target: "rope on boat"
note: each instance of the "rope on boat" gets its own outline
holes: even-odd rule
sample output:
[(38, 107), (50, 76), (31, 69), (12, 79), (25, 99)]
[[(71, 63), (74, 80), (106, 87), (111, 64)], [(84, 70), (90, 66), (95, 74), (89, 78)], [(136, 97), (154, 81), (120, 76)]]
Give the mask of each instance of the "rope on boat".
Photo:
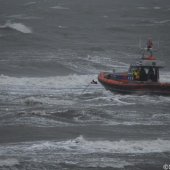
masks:
[(87, 90), (90, 85), (94, 84), (98, 84), (97, 81), (93, 80), (84, 88), (84, 89), (80, 95), (81, 95)]

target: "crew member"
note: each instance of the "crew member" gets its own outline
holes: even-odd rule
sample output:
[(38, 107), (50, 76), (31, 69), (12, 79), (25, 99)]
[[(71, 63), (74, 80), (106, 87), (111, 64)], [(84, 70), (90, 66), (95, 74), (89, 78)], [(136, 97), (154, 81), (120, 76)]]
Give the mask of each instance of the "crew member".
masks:
[(134, 80), (140, 80), (140, 71), (141, 70), (137, 69), (135, 70), (134, 70), (133, 74)]
[(143, 81), (147, 81), (147, 75), (145, 70), (142, 66), (140, 73), (140, 80)]
[(152, 67), (150, 67), (148, 73), (148, 80), (153, 81), (154, 81), (154, 76), (155, 78), (154, 72)]

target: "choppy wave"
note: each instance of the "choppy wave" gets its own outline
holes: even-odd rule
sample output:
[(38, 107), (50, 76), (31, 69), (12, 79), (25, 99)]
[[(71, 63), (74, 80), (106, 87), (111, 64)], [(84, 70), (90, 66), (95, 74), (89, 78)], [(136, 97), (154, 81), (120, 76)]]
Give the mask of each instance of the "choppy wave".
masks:
[[(61, 142), (58, 143), (61, 147), (66, 146), (66, 150), (67, 149), (71, 151), (74, 150), (72, 146), (75, 146), (75, 148), (78, 152), (89, 153), (97, 152), (98, 153), (104, 152), (109, 153), (144, 153), (163, 152), (170, 151), (170, 141), (168, 140), (163, 140), (159, 139), (155, 140), (131, 141), (127, 141), (123, 140), (117, 141), (90, 141), (85, 139), (81, 136), (73, 140), (69, 140), (65, 142), (59, 143)], [(56, 146), (57, 145), (53, 145), (55, 149)], [(41, 144), (40, 148), (42, 146)], [(38, 146), (37, 150), (39, 148)]]
[[(143, 105), (163, 103), (169, 103), (169, 97), (154, 96), (150, 96), (144, 95), (145, 96), (131, 95), (124, 95), (114, 94), (114, 95), (110, 92), (105, 90), (99, 83), (94, 85), (90, 83), (93, 79), (97, 80), (97, 75), (80, 75), (74, 74), (72, 75), (64, 76), (46, 77), (40, 78), (24, 77), (20, 78), (1, 75), (0, 78), (0, 90), (6, 92), (10, 94), (26, 94), (30, 95), (21, 98), (19, 97), (22, 103), (29, 106), (49, 104), (56, 105), (70, 105), (74, 104), (74, 100), (71, 98), (81, 99), (87, 107), (97, 106), (101, 107), (109, 105), (111, 106), (115, 105), (120, 106), (124, 105), (125, 106), (138, 104)], [(170, 81), (169, 73), (163, 75), (161, 80), (166, 82)], [(62, 98), (62, 94), (65, 94)], [(89, 95), (93, 93), (93, 96)]]
[[(16, 14), (12, 15), (6, 17), (8, 18), (11, 18), (16, 19), (25, 20), (36, 19), (40, 19), (40, 17), (32, 16), (27, 16), (23, 14)], [(28, 28), (28, 27), (27, 26), (27, 28)], [(30, 29), (30, 28), (29, 27), (29, 29)]]
[(38, 98), (34, 97), (28, 97), (26, 98), (21, 100), (21, 102), (27, 105), (28, 106), (42, 105), (44, 104), (59, 105), (63, 105), (61, 106), (65, 105), (70, 106), (68, 105), (73, 105), (75, 102), (73, 100), (61, 99), (60, 100), (55, 98), (53, 99), (54, 98), (44, 97), (36, 97)]
[[(9, 125), (28, 124), (34, 126), (61, 126), (71, 122), (73, 125), (80, 125), (98, 124), (112, 126), (117, 126), (121, 125), (125, 126), (142, 125), (168, 125), (170, 120), (167, 114), (170, 101), (169, 97), (159, 96), (153, 96), (145, 95), (141, 96), (135, 95), (128, 95), (112, 94), (111, 92), (107, 91), (99, 84), (93, 86), (90, 84), (91, 80), (96, 78), (98, 75), (78, 75), (74, 74), (74, 75), (50, 77), (36, 78), (27, 77), (21, 78), (4, 76), (0, 75), (0, 99), (4, 106), (3, 108), (4, 112), (12, 115), (16, 115), (15, 121), (8, 116), (4, 116), (2, 121), (0, 121), (0, 125)], [(143, 112), (142, 107), (147, 107), (150, 108)], [(60, 123), (56, 124), (59, 119)], [(132, 112), (137, 109), (137, 112)], [(36, 124), (34, 118), (36, 118)], [(53, 122), (52, 119), (56, 119)]]
[(20, 32), (25, 34), (29, 34), (33, 32), (32, 31), (31, 28), (28, 27), (21, 23), (15, 23), (17, 22), (12, 23), (11, 21), (7, 21), (5, 24), (0, 26), (1, 29), (4, 29), (9, 28)]
[[(136, 155), (143, 157), (143, 155), (148, 154), (156, 153), (160, 154), (166, 152), (170, 152), (170, 141), (161, 139), (151, 140), (122, 140), (118, 141), (100, 140), (86, 140), (83, 136), (79, 136), (79, 137), (72, 139), (60, 141), (46, 141), (28, 142), (8, 144), (4, 145), (0, 145), (0, 157), (16, 157), (17, 159), (10, 158), (0, 161), (0, 167), (5, 166), (14, 166), (20, 164), (21, 168), (23, 166), (27, 167), (27, 164), (29, 164), (29, 169), (41, 163), (43, 167), (45, 167), (50, 164), (55, 164), (56, 168), (57, 167), (62, 164), (63, 165), (79, 167), (92, 167), (98, 168), (100, 167), (104, 168), (108, 167), (117, 168), (123, 168), (126, 166), (132, 166), (137, 165), (141, 161), (137, 158), (136, 160)], [(120, 153), (124, 155), (123, 157), (120, 157)], [(54, 152), (56, 154), (50, 154)], [(24, 158), (27, 161), (23, 161)]]
[(24, 102), (26, 105), (39, 105), (43, 104), (43, 101), (38, 99), (34, 97), (29, 97), (25, 99)]
[(114, 60), (109, 57), (98, 56), (96, 55), (94, 56), (88, 55), (87, 58), (83, 59), (86, 60), (87, 60), (97, 64), (102, 64), (106, 66), (111, 66), (113, 68), (128, 68), (129, 64)]
[(87, 102), (90, 104), (87, 106), (97, 106), (101, 107), (106, 106), (110, 106), (108, 105), (112, 106), (117, 105), (115, 106), (129, 105), (133, 105), (137, 103), (134, 101), (128, 101), (128, 97), (130, 96), (126, 95), (126, 100), (124, 95), (123, 99), (120, 95), (115, 95), (113, 96), (112, 94), (110, 95), (102, 96), (104, 95), (97, 97), (93, 97), (91, 100), (91, 98), (86, 100), (85, 102)]
[(0, 78), (0, 85), (11, 86), (12, 89), (12, 86), (17, 87), (23, 86), (28, 87), (39, 88), (39, 89), (44, 87), (51, 88), (61, 88), (58, 90), (61, 90), (65, 88), (73, 88), (77, 86), (87, 86), (92, 80), (97, 78), (97, 75), (82, 75), (72, 74), (74, 75), (62, 76), (51, 77), (37, 78), (32, 78), (26, 77), (22, 78), (12, 77), (1, 75)]
[(119, 106), (126, 105), (136, 105), (134, 104), (146, 105), (150, 104), (155, 105), (162, 103), (168, 103), (170, 102), (170, 98), (169, 97), (161, 96), (157, 96), (141, 95), (142, 96), (136, 95), (127, 95), (113, 94), (107, 91), (104, 91), (102, 95), (98, 96), (95, 96), (92, 98), (85, 100), (85, 102), (88, 102), (92, 104), (93, 105), (98, 104), (102, 106), (105, 104), (115, 105)]
[(17, 159), (13, 158), (9, 158), (5, 159), (0, 159), (0, 167), (6, 166), (4, 167), (10, 167), (15, 165), (19, 165), (19, 161)]
[[(124, 71), (128, 69), (129, 64), (122, 62), (118, 60), (113, 59), (112, 57), (106, 56), (102, 56), (101, 54), (97, 55), (88, 55), (85, 57), (84, 58), (76, 56), (77, 57), (73, 56), (76, 54), (69, 54), (72, 55), (72, 60), (70, 60), (70, 56), (67, 60), (63, 60), (61, 64), (68, 68), (70, 68), (75, 71), (80, 73), (81, 74), (97, 74), (102, 70), (108, 71), (112, 71), (113, 67), (115, 70), (115, 68), (119, 70), (117, 71)], [(117, 56), (122, 55), (120, 54), (116, 54)], [(99, 46), (98, 48), (100, 48)]]
[(80, 153), (84, 154), (97, 153), (123, 153), (130, 154), (137, 153), (141, 154), (146, 153), (155, 153), (170, 152), (170, 141), (168, 140), (159, 139), (153, 140), (134, 140), (128, 141), (124, 140), (116, 141), (101, 140), (95, 141), (86, 139), (82, 136), (77, 137), (77, 138), (64, 141), (54, 142), (56, 141), (45, 141), (33, 143), (26, 143), (18, 145), (4, 146), (0, 146), (0, 153), (1, 155), (6, 154), (9, 152), (13, 153), (13, 154), (17, 152), (22, 153), (28, 154), (32, 152), (46, 151), (50, 152), (51, 150), (61, 154), (68, 153)]
[[(31, 112), (21, 112), (16, 115), (20, 116), (16, 118), (10, 118), (3, 120), (0, 121), (1, 127), (2, 125), (7, 126), (22, 125), (26, 125), (31, 126), (29, 125), (36, 127), (56, 127), (61, 126), (59, 127), (69, 126), (69, 127), (73, 125), (73, 124), (61, 121), (55, 120), (51, 119), (53, 118), (48, 118), (49, 114), (44, 111), (40, 111), (36, 110)], [(40, 116), (42, 117), (37, 117)]]

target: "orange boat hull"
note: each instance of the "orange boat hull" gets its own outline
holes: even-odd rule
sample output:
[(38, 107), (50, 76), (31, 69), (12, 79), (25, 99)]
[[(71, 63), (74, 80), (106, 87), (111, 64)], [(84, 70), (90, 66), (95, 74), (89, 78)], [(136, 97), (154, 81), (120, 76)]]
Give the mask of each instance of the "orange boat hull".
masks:
[[(144, 95), (144, 94), (161, 95), (170, 95), (170, 83), (151, 82), (133, 81), (131, 81), (127, 79), (121, 80), (117, 80), (112, 78), (108, 78), (108, 73), (104, 72), (101, 72), (98, 77), (99, 82), (108, 90), (109, 90), (112, 92), (120, 93), (125, 94), (132, 94), (132, 93)], [(125, 76), (127, 76), (126, 74)]]

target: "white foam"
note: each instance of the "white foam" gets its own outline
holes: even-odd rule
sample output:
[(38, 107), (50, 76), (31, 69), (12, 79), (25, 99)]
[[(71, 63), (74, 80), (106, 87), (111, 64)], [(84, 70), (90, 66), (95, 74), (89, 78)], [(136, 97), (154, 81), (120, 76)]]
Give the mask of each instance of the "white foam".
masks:
[(34, 1), (26, 3), (25, 2), (24, 6), (27, 6), (36, 4), (36, 2)]
[[(47, 117), (48, 115), (49, 114), (44, 111), (40, 111), (36, 110), (35, 111), (27, 112), (21, 112), (17, 114), (21, 117), (17, 118), (10, 118), (7, 120), (0, 120), (1, 125), (7, 126), (8, 124), (8, 126), (19, 125), (27, 125), (29, 126), (30, 124), (35, 126), (36, 127), (55, 127), (59, 126), (61, 127), (68, 126), (72, 126), (73, 124), (60, 121), (54, 120), (49, 118), (49, 120)], [(34, 115), (38, 115), (38, 116), (40, 115), (41, 117), (34, 116)], [(41, 116), (46, 116), (45, 118)]]
[(137, 7), (138, 9), (143, 10), (147, 10), (149, 8), (147, 7), (139, 6), (141, 7)]
[(101, 16), (104, 18), (108, 18), (110, 16), (106, 15)]
[(152, 117), (153, 121), (154, 119), (159, 120), (164, 120), (169, 122), (170, 118), (170, 114), (168, 113), (161, 113), (159, 114), (153, 114)]
[(24, 103), (27, 105), (40, 105), (44, 103), (41, 101), (41, 100), (34, 97), (29, 97), (25, 99), (24, 98)]
[(41, 96), (43, 97), (35, 97), (31, 96), (33, 97), (28, 97), (24, 99), (21, 100), (21, 103), (23, 103), (29, 106), (39, 105), (48, 104), (52, 105), (56, 105), (56, 104), (61, 106), (65, 105), (69, 106), (67, 105), (71, 105), (75, 104), (75, 101), (74, 100), (60, 99), (45, 97)]
[(58, 28), (62, 29), (66, 29), (68, 27), (59, 25)]
[(115, 141), (101, 140), (95, 141), (91, 140), (87, 140), (82, 136), (77, 137), (77, 138), (64, 141), (55, 142), (55, 141), (51, 142), (47, 141), (38, 142), (33, 144), (29, 143), (22, 145), (24, 146), (18, 146), (16, 149), (16, 146), (11, 146), (7, 148), (3, 147), (5, 148), (0, 147), (0, 148), (2, 152), (0, 152), (2, 154), (8, 150), (9, 149), (12, 153), (13, 149), (11, 148), (13, 148), (19, 151), (28, 152), (36, 151), (51, 150), (60, 153), (60, 152), (65, 153), (81, 153), (85, 154), (92, 153), (128, 153), (126, 154), (133, 153), (155, 153), (170, 152), (170, 140), (157, 139), (155, 140), (125, 140)]
[(78, 75), (74, 74), (72, 75), (64, 76), (48, 77), (38, 78), (26, 77), (22, 78), (12, 77), (1, 75), (0, 78), (0, 84), (2, 88), (3, 84), (5, 87), (10, 86), (10, 88), (15, 87), (13, 88), (17, 87), (20, 88), (20, 86), (34, 88), (34, 89), (39, 88), (37, 89), (44, 88), (52, 88), (61, 90), (65, 88), (73, 88), (80, 87), (84, 86), (85, 87), (90, 84), (90, 83), (92, 80), (97, 78), (97, 75)]
[(133, 164), (119, 158), (111, 158), (103, 156), (102, 155), (102, 159), (101, 157), (93, 158), (89, 157), (91, 158), (86, 158), (85, 160), (78, 163), (80, 167), (87, 168), (89, 167), (91, 170), (91, 168), (95, 168), (96, 170), (96, 166), (98, 168), (104, 168), (104, 169), (108, 167), (109, 169), (112, 168), (120, 169), (124, 169), (125, 166), (128, 166), (133, 165)]
[(35, 19), (40, 19), (40, 17), (32, 16), (27, 16), (23, 14), (13, 14), (15, 15), (6, 16), (9, 18), (19, 19), (22, 20), (20, 19), (24, 20)]
[(81, 136), (73, 140), (69, 140), (65, 142), (59, 142), (57, 143), (57, 147), (60, 146), (63, 148), (71, 150), (77, 150), (78, 152), (89, 153), (133, 153), (144, 153), (163, 152), (170, 151), (170, 141), (168, 140), (163, 140), (159, 139), (155, 140), (144, 140), (134, 141), (136, 140), (130, 141), (121, 140), (119, 141), (88, 141)]
[(11, 21), (7, 21), (4, 25), (0, 26), (0, 28), (10, 28), (20, 32), (23, 33), (27, 34), (32, 33), (32, 32), (31, 28), (28, 27), (21, 23), (12, 23)]
[(134, 105), (138, 104), (147, 106), (148, 105), (152, 104), (153, 105), (162, 104), (160, 103), (168, 104), (170, 102), (170, 98), (168, 96), (166, 97), (159, 96), (141, 95), (140, 96), (138, 95), (133, 94), (129, 95), (114, 94), (114, 95), (108, 91), (104, 90), (103, 92), (102, 90), (102, 95), (98, 96), (88, 99), (84, 100), (87, 106), (97, 106), (101, 107), (106, 106), (114, 106), (112, 105), (120, 106), (125, 105), (123, 106), (130, 105)]
[(16, 165), (19, 165), (19, 161), (17, 159), (13, 158), (9, 158), (7, 159), (0, 159), (0, 167), (4, 166), (8, 166), (8, 167)]
[(160, 82), (170, 82), (170, 72), (161, 72), (160, 75)]
[(156, 10), (160, 10), (162, 8), (158, 6), (151, 7), (153, 8), (151, 8), (142, 6), (138, 6), (140, 7), (137, 7), (137, 9), (144, 10), (149, 10), (153, 9)]
[(124, 63), (119, 61), (114, 60), (110, 57), (106, 56), (102, 56), (94, 55), (96, 56), (87, 55), (87, 57), (84, 57), (84, 58), (76, 56), (76, 54), (72, 54), (72, 53), (70, 54), (75, 62), (70, 61), (70, 58), (67, 59), (69, 60), (62, 60), (61, 62), (61, 58), (59, 62), (67, 68), (71, 68), (71, 69), (79, 72), (80, 73), (93, 74), (97, 74), (101, 71), (101, 67), (106, 69), (104, 70), (106, 71), (112, 71), (113, 68), (118, 68), (120, 72), (121, 71), (127, 71), (129, 64)]
[[(61, 150), (56, 150), (56, 143), (54, 142), (50, 142), (46, 141), (46, 142), (36, 142), (30, 146), (30, 144), (28, 143), (24, 143), (20, 145), (16, 145), (5, 147), (5, 152), (0, 151), (0, 153), (2, 153), (6, 155), (15, 155), (15, 154), (20, 157), (26, 156), (27, 158), (31, 158), (32, 161), (37, 162), (48, 162), (58, 164), (62, 163), (72, 165), (76, 165), (77, 163), (79, 167), (100, 167), (104, 168), (109, 167), (118, 168), (122, 168), (125, 166), (131, 165), (133, 164), (119, 158), (110, 158), (104, 155), (100, 156), (94, 156), (96, 157), (89, 155), (88, 157), (84, 155), (88, 152), (75, 152), (74, 150), (74, 146), (71, 147), (73, 147), (71, 152), (67, 152), (68, 149), (69, 151), (69, 147), (64, 147), (60, 146), (59, 149)], [(59, 145), (62, 142), (58, 142)], [(51, 154), (52, 152), (56, 154)]]
[(109, 57), (105, 56), (106, 57), (100, 56), (96, 56), (98, 55), (92, 56), (88, 55), (87, 58), (83, 59), (86, 60), (87, 60), (97, 64), (103, 64), (109, 66), (111, 66), (113, 68), (119, 68), (119, 67), (123, 68), (127, 68), (129, 65), (129, 64), (114, 60)]
[(49, 7), (53, 9), (64, 10), (68, 10), (69, 8), (61, 6), (57, 5), (59, 6), (55, 6)]
[[(0, 156), (14, 156), (16, 155), (21, 158), (24, 157), (28, 157), (36, 161), (43, 161), (52, 162), (56, 163), (77, 164), (81, 167), (111, 167), (122, 168), (129, 165), (133, 164), (133, 161), (128, 162), (123, 158), (118, 157), (114, 158), (106, 155), (109, 154), (115, 155), (118, 154), (133, 154), (133, 156), (141, 154), (155, 153), (159, 153), (170, 152), (170, 141), (161, 139), (151, 140), (122, 140), (118, 141), (100, 140), (87, 140), (82, 136), (76, 137), (78, 138), (68, 140), (60, 141), (43, 141), (31, 142), (15, 143), (8, 145), (0, 145)], [(8, 161), (2, 161), (1, 166), (8, 164)], [(18, 164), (18, 160), (13, 160), (11, 164)], [(93, 154), (98, 155), (94, 157)], [(50, 154), (55, 153), (57, 154)]]
[(168, 20), (155, 21), (152, 21), (156, 24), (164, 24), (170, 22), (170, 20), (166, 19)]
[(159, 96), (159, 100), (163, 103), (170, 103), (170, 97), (166, 96)]
[(159, 125), (165, 125), (165, 123), (161, 121), (145, 120), (141, 121), (143, 120), (138, 120), (134, 121), (123, 121), (117, 122), (119, 121), (115, 122), (117, 121), (106, 121), (106, 123), (105, 124), (113, 126), (122, 125), (130, 126), (139, 125), (143, 125), (147, 126), (154, 125), (158, 126)]
[(154, 7), (153, 8), (153, 9), (158, 10), (162, 9), (160, 8), (162, 7), (156, 6)]
[(96, 106), (99, 105), (100, 107), (103, 106), (107, 106), (111, 105), (109, 106), (118, 105), (116, 106), (121, 105), (119, 106), (124, 105), (133, 105), (136, 103), (132, 102), (127, 102), (122, 100), (123, 98), (119, 95), (115, 95), (113, 96), (110, 92), (110, 95), (106, 96), (100, 96), (95, 98), (89, 99), (88, 99), (85, 101), (92, 103), (89, 105), (94, 106), (92, 105)]
[(119, 96), (111, 99), (115, 100), (113, 101), (115, 101), (120, 105), (133, 105), (137, 103), (132, 102), (134, 103), (124, 101), (123, 102)]

